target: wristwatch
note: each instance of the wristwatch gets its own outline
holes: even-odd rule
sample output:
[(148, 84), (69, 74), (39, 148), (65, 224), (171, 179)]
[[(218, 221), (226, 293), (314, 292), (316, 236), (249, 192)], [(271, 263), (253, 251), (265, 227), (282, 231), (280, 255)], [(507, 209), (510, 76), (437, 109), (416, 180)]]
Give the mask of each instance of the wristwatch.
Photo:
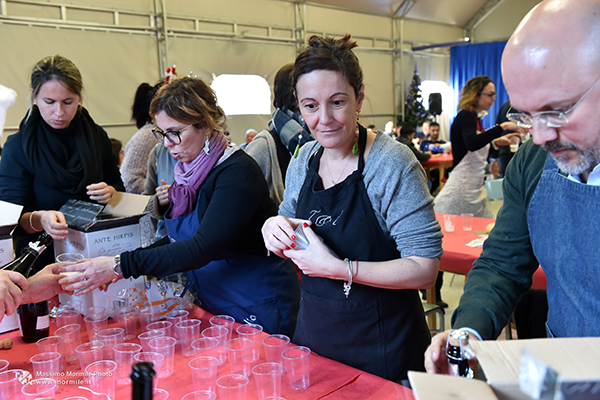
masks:
[(114, 258), (114, 263), (113, 272), (118, 276), (122, 275), (121, 262), (120, 255), (116, 255)]

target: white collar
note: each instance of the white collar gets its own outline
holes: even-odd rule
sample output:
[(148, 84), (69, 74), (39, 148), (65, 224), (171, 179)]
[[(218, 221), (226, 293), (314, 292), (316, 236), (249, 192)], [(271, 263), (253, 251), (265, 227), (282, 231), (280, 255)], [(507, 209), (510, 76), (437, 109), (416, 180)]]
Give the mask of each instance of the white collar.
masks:
[(478, 111), (477, 115), (479, 119), (481, 119), (488, 115), (488, 112), (485, 110), (481, 110), (483, 111)]
[[(588, 177), (587, 184), (589, 185), (596, 186), (600, 186), (600, 164), (599, 164), (594, 167), (594, 168), (590, 173)], [(569, 173), (568, 178), (571, 180), (578, 183), (582, 183), (580, 178), (579, 175), (574, 176), (570, 174)]]

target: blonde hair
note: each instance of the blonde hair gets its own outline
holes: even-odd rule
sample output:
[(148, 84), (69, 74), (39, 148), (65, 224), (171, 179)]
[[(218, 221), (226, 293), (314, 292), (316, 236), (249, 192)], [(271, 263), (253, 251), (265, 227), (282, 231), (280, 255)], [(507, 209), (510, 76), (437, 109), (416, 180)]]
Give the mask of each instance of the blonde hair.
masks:
[(458, 110), (474, 111), (476, 103), (483, 90), (488, 84), (493, 82), (489, 77), (484, 75), (480, 75), (472, 78), (466, 83), (462, 90), (460, 100), (458, 106)]

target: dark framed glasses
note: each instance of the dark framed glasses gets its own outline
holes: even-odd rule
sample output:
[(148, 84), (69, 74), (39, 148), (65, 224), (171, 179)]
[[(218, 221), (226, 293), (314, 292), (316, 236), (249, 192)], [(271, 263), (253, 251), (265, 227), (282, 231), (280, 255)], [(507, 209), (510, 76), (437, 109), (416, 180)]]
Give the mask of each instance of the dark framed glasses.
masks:
[(151, 130), (155, 137), (160, 141), (164, 143), (164, 139), (167, 139), (170, 143), (174, 145), (178, 145), (181, 143), (181, 139), (180, 134), (194, 124), (190, 124), (179, 130), (171, 130), (163, 131), (156, 126), (153, 128)]

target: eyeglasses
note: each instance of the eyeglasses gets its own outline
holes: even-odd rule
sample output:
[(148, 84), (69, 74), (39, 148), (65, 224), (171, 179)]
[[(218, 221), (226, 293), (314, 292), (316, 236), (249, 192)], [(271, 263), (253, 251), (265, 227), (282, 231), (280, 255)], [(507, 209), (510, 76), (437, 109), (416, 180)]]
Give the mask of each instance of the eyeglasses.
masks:
[(497, 95), (497, 93), (495, 92), (491, 92), (493, 93), (481, 93), (481, 95), (485, 95), (490, 97), (490, 98), (498, 96)]
[(178, 145), (181, 144), (181, 139), (180, 134), (188, 128), (194, 124), (191, 124), (179, 130), (168, 130), (164, 132), (156, 126), (150, 130), (159, 141), (164, 143), (165, 138), (174, 145)]
[(599, 77), (594, 83), (571, 108), (565, 111), (551, 110), (553, 111), (544, 111), (533, 114), (534, 115), (524, 112), (511, 112), (512, 108), (507, 112), (506, 116), (509, 120), (524, 128), (533, 128), (534, 118), (538, 120), (538, 122), (552, 128), (558, 128), (566, 125), (569, 121), (567, 116), (580, 104), (587, 95), (597, 84), (600, 80)]

